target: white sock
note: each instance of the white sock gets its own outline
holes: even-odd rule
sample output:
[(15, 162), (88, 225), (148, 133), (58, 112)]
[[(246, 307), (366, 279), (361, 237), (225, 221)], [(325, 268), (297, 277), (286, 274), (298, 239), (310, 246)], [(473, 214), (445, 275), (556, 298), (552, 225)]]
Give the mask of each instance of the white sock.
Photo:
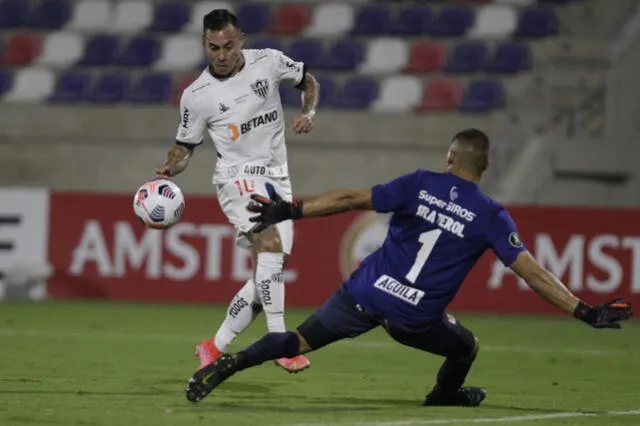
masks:
[(233, 340), (253, 322), (261, 310), (260, 301), (256, 294), (256, 288), (253, 279), (250, 279), (239, 291), (232, 300), (228, 308), (226, 318), (218, 330), (214, 338), (215, 345), (221, 352), (226, 352)]
[(284, 302), (285, 296), (283, 270), (284, 264), (284, 254), (280, 253), (260, 252), (257, 257), (257, 263), (255, 277), (258, 298), (260, 299), (266, 317), (268, 330), (270, 332), (286, 332), (284, 318)]

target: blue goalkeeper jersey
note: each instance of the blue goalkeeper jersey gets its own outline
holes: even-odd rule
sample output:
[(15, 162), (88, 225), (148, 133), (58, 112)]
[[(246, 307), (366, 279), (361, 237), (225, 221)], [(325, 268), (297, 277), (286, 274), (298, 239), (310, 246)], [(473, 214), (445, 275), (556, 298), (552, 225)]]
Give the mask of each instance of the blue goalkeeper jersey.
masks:
[(381, 247), (368, 256), (345, 284), (349, 292), (365, 310), (384, 317), (391, 323), (410, 325), (426, 324), (440, 320), (446, 307), (453, 299), (467, 275), (487, 248), (491, 248), (503, 263), (509, 267), (525, 248), (520, 239), (515, 225), (506, 209), (483, 193), (476, 184), (449, 173), (437, 173), (425, 170), (420, 170), (372, 188), (372, 202), (374, 210), (381, 213), (392, 212), (387, 235)]

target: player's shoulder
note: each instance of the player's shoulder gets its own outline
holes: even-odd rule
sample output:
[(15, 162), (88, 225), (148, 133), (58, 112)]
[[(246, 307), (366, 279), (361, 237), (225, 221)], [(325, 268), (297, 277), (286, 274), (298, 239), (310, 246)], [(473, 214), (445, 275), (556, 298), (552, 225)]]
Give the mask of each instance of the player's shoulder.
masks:
[(197, 103), (198, 100), (207, 95), (211, 92), (213, 88), (214, 80), (210, 75), (206, 67), (197, 78), (189, 85), (184, 89), (181, 96), (181, 100), (183, 103), (186, 102), (193, 104)]
[(250, 66), (271, 65), (275, 61), (284, 56), (284, 53), (278, 50), (269, 48), (263, 49), (243, 49), (243, 54), (248, 65)]

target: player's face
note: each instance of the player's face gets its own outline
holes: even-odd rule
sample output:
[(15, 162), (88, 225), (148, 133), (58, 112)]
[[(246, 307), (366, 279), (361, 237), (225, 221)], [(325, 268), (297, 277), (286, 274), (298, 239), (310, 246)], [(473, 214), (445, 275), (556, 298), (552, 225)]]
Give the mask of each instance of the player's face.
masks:
[(242, 58), (242, 49), (244, 41), (244, 36), (238, 29), (230, 25), (219, 31), (206, 30), (204, 37), (204, 43), (205, 53), (216, 75), (226, 76), (235, 71), (237, 65)]

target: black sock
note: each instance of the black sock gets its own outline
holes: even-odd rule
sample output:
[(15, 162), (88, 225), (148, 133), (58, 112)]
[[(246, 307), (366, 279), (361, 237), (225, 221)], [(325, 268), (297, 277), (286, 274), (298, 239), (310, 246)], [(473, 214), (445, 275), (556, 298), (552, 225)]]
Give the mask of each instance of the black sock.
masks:
[(269, 333), (265, 335), (259, 340), (253, 344), (238, 353), (238, 370), (241, 370), (262, 364), (266, 361), (284, 357), (289, 358), (293, 357), (299, 354), (299, 346), (300, 344), (298, 336), (293, 332), (288, 331), (281, 333)]
[(453, 394), (462, 386), (468, 374), (473, 363), (473, 359), (462, 361), (455, 361), (447, 358), (438, 372), (436, 388), (437, 392), (443, 394)]

